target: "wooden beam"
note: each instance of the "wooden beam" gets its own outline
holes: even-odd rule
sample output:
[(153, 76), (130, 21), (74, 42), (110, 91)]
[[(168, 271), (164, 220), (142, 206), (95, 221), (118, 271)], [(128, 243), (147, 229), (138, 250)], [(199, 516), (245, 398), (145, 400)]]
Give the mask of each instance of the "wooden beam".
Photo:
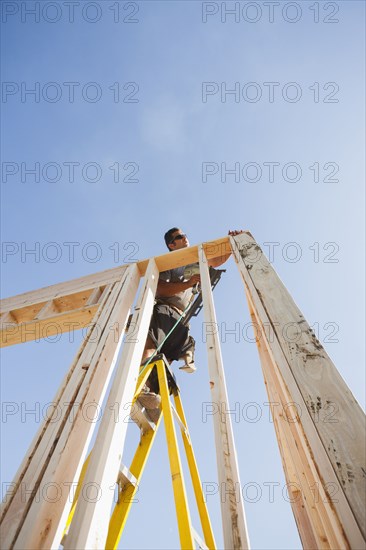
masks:
[(90, 290), (91, 292), (95, 287), (104, 286), (120, 280), (124, 272), (128, 266), (124, 265), (94, 274), (85, 276), (65, 282), (60, 283), (32, 291), (17, 295), (13, 297), (5, 298), (0, 301), (0, 312), (15, 310), (32, 306), (32, 305), (45, 303), (51, 300)]
[[(32, 441), (18, 470), (13, 480), (12, 486), (1, 505), (0, 522), (2, 522), (3, 518), (16, 494), (20, 483), (23, 479), (29, 467), (42, 440), (53, 439), (47, 436), (47, 430), (53, 422), (54, 413), (57, 409), (62, 400), (65, 390), (68, 388), (70, 380), (79, 363), (80, 358), (85, 356), (85, 349), (89, 342), (90, 337), (93, 337), (93, 330), (89, 330), (86, 336), (83, 340), (82, 344), (76, 355), (57, 392), (52, 401), (54, 409), (48, 412)], [(110, 298), (112, 291), (112, 285), (108, 285), (104, 291), (100, 306), (96, 315), (93, 320), (95, 324), (101, 325), (101, 317), (105, 312), (104, 305)], [(40, 458), (35, 459), (39, 461)]]
[(113, 487), (117, 480), (128, 424), (124, 420), (131, 406), (139, 372), (139, 368), (151, 317), (158, 280), (158, 272), (155, 262), (151, 259), (139, 294), (132, 321), (132, 326), (138, 327), (133, 343), (126, 342), (123, 348), (112, 387), (106, 404), (88, 468), (83, 483), (83, 487), (93, 484), (98, 487), (98, 499), (88, 502), (84, 499), (79, 499), (71, 526), (64, 546), (65, 550), (88, 549), (104, 549), (107, 537), (110, 516), (114, 495)]
[[(100, 292), (99, 288), (120, 280), (127, 266), (126, 265), (69, 281), (1, 300), (0, 305), (0, 347), (4, 347), (60, 334), (85, 327), (90, 323), (96, 311), (98, 302), (96, 298)], [(196, 262), (198, 261), (198, 245), (165, 254), (154, 258), (159, 272)], [(227, 237), (202, 244), (208, 259), (224, 257), (231, 251), (230, 243)], [(145, 275), (148, 260), (136, 262), (141, 276)]]
[(87, 301), (87, 305), (94, 305), (98, 303), (99, 303), (99, 301), (103, 291), (103, 287), (98, 287), (94, 288)]
[[(86, 376), (86, 370), (82, 369), (85, 355), (92, 346), (95, 350), (97, 346), (94, 330), (89, 332), (74, 360), (69, 371), (65, 377), (52, 403), (54, 407), (49, 411), (31, 444), (20, 467), (19, 468), (2, 506), (1, 517), (0, 545), (4, 548), (12, 548), (15, 540), (23, 524), (40, 484), (44, 470), (48, 463), (48, 457), (52, 454), (55, 442), (64, 428), (64, 424), (70, 413), (69, 405), (73, 405), (77, 394)], [(105, 296), (105, 302), (114, 300), (117, 288), (108, 287)], [(99, 322), (103, 327), (106, 307), (102, 312), (98, 310), (94, 323)]]
[[(212, 241), (182, 249), (162, 255), (154, 257), (155, 262), (159, 272), (164, 271), (198, 262), (198, 252), (199, 246), (203, 246), (204, 251), (207, 259), (219, 258), (224, 257), (231, 252), (229, 237), (228, 236)], [(143, 260), (137, 263), (142, 276), (145, 273), (149, 260)]]
[[(39, 313), (34, 320), (18, 324), (5, 322), (1, 325), (0, 336), (0, 347), (5, 347), (62, 334), (63, 333), (81, 329), (89, 325), (92, 321), (98, 309), (98, 304), (87, 306), (68, 312), (58, 313), (54, 310), (49, 309), (48, 312), (51, 316), (40, 319)], [(46, 309), (42, 308), (41, 311), (46, 312)]]
[[(218, 476), (221, 498), (221, 507), (224, 537), (224, 544), (227, 549), (241, 550), (249, 548), (249, 540), (246, 523), (236, 451), (231, 421), (230, 410), (218, 332), (214, 330), (207, 334), (207, 347), (210, 385), (213, 405), (217, 407), (217, 414), (213, 415)], [(208, 326), (217, 327), (217, 322), (207, 261), (203, 247), (200, 247), (200, 269), (204, 316), (205, 322)]]
[[(275, 428), (286, 478), (288, 483), (287, 487), (291, 500), (291, 504), (302, 542), (304, 548), (315, 548), (327, 550), (332, 548), (347, 549), (348, 545), (338, 519), (335, 515), (328, 497), (322, 489), (322, 482), (316, 469), (312, 467), (312, 461), (311, 454), (304, 440), (300, 424), (301, 407), (299, 403), (294, 404), (275, 366), (268, 351), (268, 342), (265, 342), (265, 337), (262, 333), (256, 340)], [(248, 297), (249, 305), (253, 322), (258, 324), (258, 322)], [(292, 404), (292, 414), (288, 412)]]
[(365, 417), (360, 407), (294, 302), (254, 239), (249, 234), (242, 234), (231, 239), (235, 256), (246, 287), (251, 298), (256, 316), (261, 322), (261, 328), (269, 344), (269, 351), (290, 393), (293, 403), (304, 403), (301, 419), (301, 424), (306, 442), (311, 450), (311, 459), (324, 485), (323, 490), (327, 494), (325, 483), (335, 483), (338, 489), (337, 496), (332, 502), (350, 547), (359, 548), (365, 545), (365, 449), (362, 443), (365, 431)]
[[(85, 349), (78, 362), (79, 368), (85, 374), (78, 384), (71, 376), (67, 388), (73, 395), (63, 394), (63, 399), (74, 406), (68, 408), (56, 434), (56, 440), (47, 459), (38, 483), (38, 491), (43, 496), (48, 486), (62, 488), (58, 494), (58, 498), (51, 502), (45, 498), (35, 499), (31, 503), (14, 544), (14, 549), (38, 549), (57, 548), (60, 542), (72, 501), (72, 487), (75, 487), (94, 431), (98, 424), (94, 418), (100, 416), (101, 407), (117, 358), (124, 332), (123, 330), (139, 283), (139, 274), (136, 266), (132, 265), (126, 272), (121, 282), (116, 284), (116, 292), (103, 309), (104, 319), (98, 328), (98, 338), (91, 338), (90, 346)], [(83, 369), (87, 356), (91, 352), (90, 363), (87, 369)], [(116, 323), (120, 325), (117, 338), (115, 327)]]
[[(87, 372), (84, 368), (84, 357), (90, 353), (90, 348), (97, 352), (100, 342), (97, 325), (103, 329), (107, 321), (109, 306), (114, 303), (118, 290), (116, 284), (107, 287), (101, 306), (95, 317), (94, 330), (89, 330), (85, 339), (59, 389), (46, 416), (33, 441), (15, 477), (11, 488), (7, 495), (1, 511), (1, 517), (0, 546), (6, 548), (12, 548), (17, 537), (25, 521), (30, 507), (37, 494), (42, 480), (42, 476), (48, 464), (48, 460), (51, 455), (69, 416), (74, 413), (73, 407), (77, 396), (81, 397), (78, 393), (82, 385), (92, 374), (92, 369)], [(72, 427), (70, 421), (68, 427)]]
[[(44, 304), (50, 300), (68, 296), (81, 292), (89, 290), (115, 282), (119, 280), (127, 266), (122, 266), (54, 285), (37, 290), (28, 292), (12, 297), (6, 298), (0, 301), (0, 313), (16, 310), (24, 309), (28, 307)], [(163, 271), (192, 263), (198, 262), (198, 245), (161, 255), (154, 258), (159, 271)], [(228, 237), (224, 237), (204, 244), (205, 253), (208, 259), (221, 257), (228, 253), (231, 249)], [(145, 274), (149, 259), (136, 262), (142, 276)], [(31, 317), (32, 319), (37, 312), (38, 309)]]

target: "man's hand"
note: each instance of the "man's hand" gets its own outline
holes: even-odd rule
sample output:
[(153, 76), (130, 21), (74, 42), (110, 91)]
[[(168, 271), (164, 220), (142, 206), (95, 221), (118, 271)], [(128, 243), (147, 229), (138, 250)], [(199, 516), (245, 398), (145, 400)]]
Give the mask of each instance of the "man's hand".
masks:
[(238, 235), (242, 233), (244, 233), (244, 231), (242, 230), (229, 230), (228, 233), (229, 236), (234, 236)]

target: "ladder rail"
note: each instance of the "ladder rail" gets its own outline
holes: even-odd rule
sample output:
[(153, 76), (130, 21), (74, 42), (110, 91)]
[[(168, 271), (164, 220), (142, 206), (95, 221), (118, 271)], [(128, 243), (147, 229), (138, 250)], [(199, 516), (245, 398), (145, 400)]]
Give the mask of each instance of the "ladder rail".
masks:
[(210, 520), (205, 497), (202, 489), (202, 485), (194, 452), (191, 441), (180, 395), (178, 393), (174, 398), (177, 412), (184, 427), (181, 430), (183, 442), (185, 450), (190, 473), (198, 510), (200, 518), (206, 545), (211, 550), (216, 548), (215, 540)]
[(160, 393), (162, 401), (162, 405), (166, 436), (172, 479), (173, 488), (177, 517), (180, 541), (182, 549), (190, 549), (194, 548), (194, 541), (191, 526), (191, 521), (184, 480), (177, 439), (172, 410), (170, 405), (169, 392), (165, 365), (163, 361), (157, 361), (157, 367)]
[(161, 414), (155, 429), (142, 434), (141, 439), (136, 451), (129, 470), (131, 474), (135, 476), (136, 480), (136, 485), (127, 485), (121, 494), (119, 500), (115, 506), (110, 520), (108, 534), (105, 548), (109, 550), (112, 549), (117, 549), (132, 505), (134, 501), (134, 497), (136, 493), (143, 474), (144, 469), (161, 422), (162, 416)]
[[(136, 391), (132, 402), (131, 417), (139, 427), (141, 432), (141, 437), (129, 470), (124, 465), (118, 474), (119, 496), (110, 519), (105, 549), (117, 550), (130, 511), (161, 421), (164, 417), (167, 445), (171, 470), (179, 533), (182, 548), (195, 548), (195, 541), (203, 549), (215, 550), (216, 546), (196, 461), (178, 387), (163, 356), (150, 364), (139, 377), (136, 386)], [(138, 404), (137, 399), (140, 392), (151, 372), (156, 366), (162, 403), (162, 412), (155, 425), (150, 423), (151, 429), (144, 429), (145, 424), (140, 421), (136, 417), (134, 410)], [(183, 471), (173, 416), (177, 420), (181, 432), (188, 465), (204, 536), (204, 542), (192, 525), (184, 481)], [(68, 529), (72, 521), (83, 482), (92, 453), (91, 450), (84, 464), (79, 480), (71, 510), (65, 528), (62, 543), (66, 542)], [(173, 386), (173, 392), (175, 408), (170, 400), (168, 374), (170, 382)], [(140, 415), (145, 416), (142, 408)]]
[[(140, 429), (146, 432), (154, 430), (153, 426), (144, 414), (136, 401), (141, 390), (151, 372), (153, 365), (150, 365), (143, 374), (139, 376), (136, 387), (134, 398), (131, 405), (131, 416), (135, 422), (139, 425)], [(75, 513), (76, 507), (80, 494), (88, 466), (92, 455), (92, 451), (90, 451), (83, 465), (73, 499), (72, 506), (68, 516), (62, 538), (61, 545), (66, 541), (67, 533), (68, 531)], [(155, 429), (157, 431), (157, 425)]]

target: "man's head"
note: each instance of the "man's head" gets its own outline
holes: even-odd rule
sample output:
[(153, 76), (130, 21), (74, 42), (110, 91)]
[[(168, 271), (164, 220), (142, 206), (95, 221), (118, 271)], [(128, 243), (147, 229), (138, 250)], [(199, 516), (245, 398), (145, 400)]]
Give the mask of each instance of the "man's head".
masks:
[(165, 241), (167, 246), (170, 251), (172, 251), (187, 247), (189, 246), (189, 242), (187, 237), (180, 228), (174, 227), (167, 231), (164, 236)]

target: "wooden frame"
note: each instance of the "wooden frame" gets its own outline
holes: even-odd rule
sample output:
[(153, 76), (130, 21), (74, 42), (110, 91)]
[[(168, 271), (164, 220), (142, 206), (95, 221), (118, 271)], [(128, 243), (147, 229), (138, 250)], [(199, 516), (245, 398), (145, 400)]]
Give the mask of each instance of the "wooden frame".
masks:
[[(51, 413), (38, 431), (18, 471), (1, 508), (1, 544), (2, 548), (58, 548), (71, 506), (70, 492), (77, 482), (95, 426), (83, 418), (82, 407), (87, 403), (101, 404), (111, 377), (115, 370), (115, 380), (108, 397), (83, 485), (97, 483), (102, 497), (95, 502), (79, 499), (64, 548), (105, 548), (113, 492), (109, 489), (117, 481), (126, 432), (126, 423), (110, 421), (117, 402), (121, 412), (132, 400), (160, 271), (200, 261), (205, 321), (216, 322), (215, 311), (208, 275), (207, 259), (225, 257), (232, 251), (243, 279), (251, 315), (262, 331), (257, 343), (270, 403), (280, 402), (283, 409), (271, 408), (286, 478), (294, 495), (292, 506), (304, 548), (362, 548), (365, 544), (365, 460), (363, 444), (365, 419), (361, 409), (250, 233), (246, 232), (235, 237), (227, 237), (157, 257), (6, 299), (1, 302), (0, 345), (7, 346), (51, 334), (78, 329), (89, 325), (88, 333), (53, 401), (55, 409), (60, 406), (63, 414), (55, 422)], [(229, 414), (224, 425), (214, 420), (220, 486), (241, 483)], [(222, 509), (225, 548), (249, 548), (249, 543), (242, 500), (232, 507), (229, 499)], [(230, 410), (218, 337), (213, 334), (208, 346), (210, 380), (213, 384), (212, 398)], [(62, 496), (51, 503), (36, 498), (37, 491), (50, 486), (57, 488), (63, 484)], [(133, 306), (132, 323), (137, 331), (133, 342), (125, 342), (117, 365), (128, 316)], [(288, 403), (296, 403), (299, 408), (294, 422), (288, 422), (283, 411)], [(337, 423), (326, 423), (326, 410), (330, 403), (338, 404)], [(297, 328), (299, 339), (286, 338), (278, 327), (286, 326)], [(329, 489), (330, 483), (337, 486), (337, 502), (333, 501)], [(137, 303), (133, 305), (141, 277), (144, 277)], [(315, 503), (311, 489), (316, 483), (319, 497)], [(110, 327), (119, 327), (117, 340)], [(69, 422), (71, 411), (75, 420)]]
[[(244, 282), (250, 309), (261, 334), (259, 345), (260, 356), (270, 402), (279, 401), (284, 405), (296, 403), (297, 413), (294, 422), (286, 422), (291, 429), (286, 435), (284, 431), (286, 424), (273, 412), (278, 440), (287, 479), (292, 479), (295, 467), (296, 475), (303, 489), (302, 496), (306, 505), (301, 511), (297, 505), (293, 505), (294, 515), (304, 528), (299, 529), (304, 546), (315, 538), (318, 548), (363, 548), (365, 544), (365, 497), (366, 493), (365, 458), (365, 415), (324, 349), (314, 334), (290, 295), (250, 233), (244, 233), (231, 239), (234, 255)], [(335, 406), (337, 412), (335, 422), (327, 422), (331, 405)], [(309, 491), (315, 485), (319, 495), (315, 502)], [(332, 498), (331, 487), (336, 487), (336, 498)], [(275, 392), (278, 398), (273, 399)]]
[[(249, 538), (247, 530), (242, 493), (236, 489), (241, 486), (231, 419), (230, 415), (221, 413), (230, 410), (229, 401), (227, 393), (225, 376), (219, 337), (217, 331), (207, 334), (207, 347), (209, 374), (212, 401), (220, 413), (213, 415), (217, 463), (224, 541), (225, 548), (239, 548), (245, 550), (249, 548)], [(212, 326), (217, 326), (216, 316), (207, 260), (203, 248), (199, 248), (201, 283), (205, 322)]]

